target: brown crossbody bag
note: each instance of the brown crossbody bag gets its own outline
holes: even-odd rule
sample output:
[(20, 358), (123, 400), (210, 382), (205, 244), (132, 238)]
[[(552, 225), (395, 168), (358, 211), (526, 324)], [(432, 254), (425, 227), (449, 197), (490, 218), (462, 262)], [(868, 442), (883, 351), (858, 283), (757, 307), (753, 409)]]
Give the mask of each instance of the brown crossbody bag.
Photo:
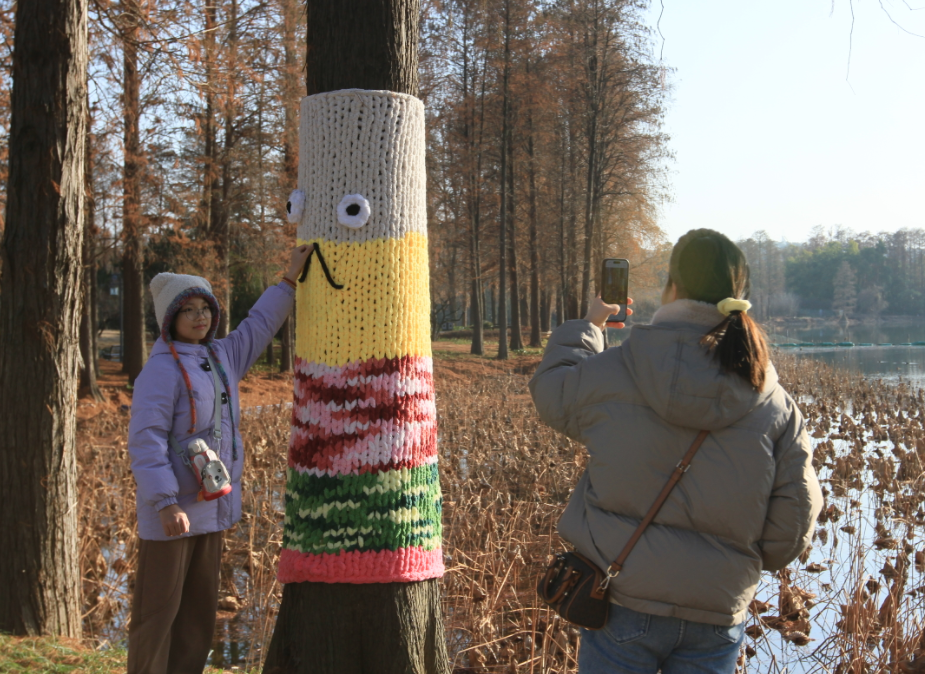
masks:
[(607, 620), (610, 602), (607, 596), (607, 589), (611, 580), (619, 575), (628, 556), (648, 526), (654, 519), (671, 492), (689, 468), (692, 459), (709, 433), (705, 430), (700, 432), (687, 452), (678, 464), (661, 492), (615, 561), (603, 572), (591, 561), (577, 552), (568, 551), (557, 553), (538, 582), (537, 589), (540, 598), (563, 618), (576, 625), (595, 630), (603, 628)]

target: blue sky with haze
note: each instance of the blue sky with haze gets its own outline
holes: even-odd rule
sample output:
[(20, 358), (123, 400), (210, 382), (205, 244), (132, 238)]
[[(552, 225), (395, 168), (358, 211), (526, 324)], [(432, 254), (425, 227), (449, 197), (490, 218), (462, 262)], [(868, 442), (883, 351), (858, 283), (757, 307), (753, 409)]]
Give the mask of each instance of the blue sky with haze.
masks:
[[(749, 0), (664, 0), (661, 28), (665, 64), (675, 69), (665, 125), (676, 160), (670, 164), (672, 201), (661, 208), (659, 224), (672, 242), (690, 228), (712, 227), (737, 240), (763, 229), (775, 240), (805, 241), (814, 226), (842, 226), (858, 231), (891, 231), (902, 228), (925, 228), (925, 38), (912, 36), (891, 22), (878, 0), (853, 0), (855, 19), (850, 55), (851, 17), (849, 0), (780, 0), (760, 2)], [(912, 32), (925, 36), (925, 0), (882, 0), (882, 4), (897, 23)], [(647, 17), (654, 28), (662, 4), (655, 0)], [(656, 34), (655, 57), (663, 47)]]

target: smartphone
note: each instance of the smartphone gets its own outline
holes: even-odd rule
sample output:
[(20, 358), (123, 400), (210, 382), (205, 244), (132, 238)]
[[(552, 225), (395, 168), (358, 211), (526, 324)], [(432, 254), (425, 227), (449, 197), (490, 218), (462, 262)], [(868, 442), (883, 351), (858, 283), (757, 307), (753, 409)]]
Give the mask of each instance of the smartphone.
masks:
[(629, 266), (628, 260), (611, 258), (602, 260), (601, 285), (601, 298), (606, 304), (620, 304), (620, 313), (608, 316), (607, 323), (625, 322), (627, 315), (628, 282)]

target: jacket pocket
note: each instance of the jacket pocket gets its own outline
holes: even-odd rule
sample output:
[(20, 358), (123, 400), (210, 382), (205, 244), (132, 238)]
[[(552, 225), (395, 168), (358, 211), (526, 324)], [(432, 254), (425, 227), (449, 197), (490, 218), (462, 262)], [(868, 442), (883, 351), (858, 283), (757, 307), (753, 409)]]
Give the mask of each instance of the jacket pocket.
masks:
[(616, 604), (610, 603), (610, 615), (604, 629), (612, 640), (617, 643), (624, 644), (643, 638), (648, 634), (651, 616), (646, 613), (638, 612)]

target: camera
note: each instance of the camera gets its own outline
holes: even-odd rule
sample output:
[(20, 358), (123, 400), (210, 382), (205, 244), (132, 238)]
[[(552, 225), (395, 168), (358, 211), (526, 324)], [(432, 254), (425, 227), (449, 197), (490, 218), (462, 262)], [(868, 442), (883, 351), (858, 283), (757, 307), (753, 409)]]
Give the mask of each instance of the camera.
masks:
[(196, 439), (189, 444), (187, 448), (192, 469), (200, 486), (198, 500), (212, 501), (232, 492), (231, 478), (225, 466), (214, 451), (201, 439)]

